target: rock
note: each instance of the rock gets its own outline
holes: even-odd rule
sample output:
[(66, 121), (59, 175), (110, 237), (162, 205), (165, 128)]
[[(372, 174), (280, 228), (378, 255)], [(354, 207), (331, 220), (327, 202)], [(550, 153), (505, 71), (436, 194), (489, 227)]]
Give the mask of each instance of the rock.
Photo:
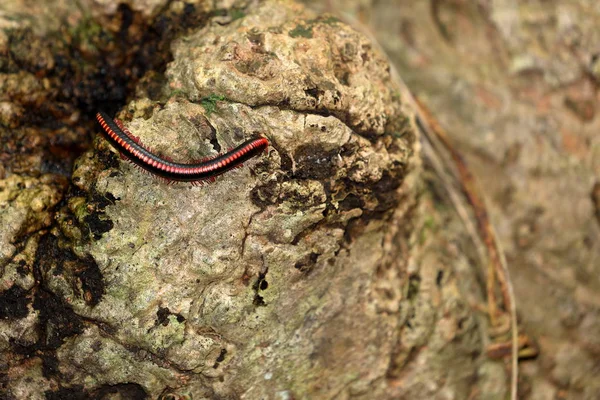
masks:
[[(209, 186), (167, 185), (124, 161), (118, 162), (107, 143), (99, 141), (95, 150), (79, 160), (73, 176), (85, 200), (70, 199), (70, 207), (81, 233), (65, 227), (79, 257), (88, 254), (97, 266), (104, 291), (92, 304), (83, 294), (81, 279), (52, 265), (45, 274), (49, 288), (69, 300), (76, 314), (88, 321), (102, 321), (103, 328), (85, 332), (103, 343), (103, 329), (110, 333), (110, 339), (126, 349), (142, 349), (165, 366), (172, 376), (162, 383), (180, 394), (193, 393), (200, 386), (216, 395), (255, 398), (285, 393), (298, 398), (315, 396), (330, 397), (354, 387), (365, 387), (385, 375), (397, 336), (406, 261), (393, 256), (409, 238), (397, 228), (408, 222), (407, 205), (415, 202), (414, 181), (404, 182), (413, 169), (415, 134), (389, 74), (387, 62), (363, 36), (334, 18), (313, 16), (292, 3), (267, 2), (227, 25), (211, 23), (174, 43), (174, 60), (168, 67), (163, 91), (164, 105), (150, 99), (136, 99), (121, 113), (128, 128), (153, 150), (184, 162), (216, 154), (257, 133), (270, 139), (269, 151), (239, 170), (228, 173)], [(114, 383), (117, 375), (106, 374), (106, 357), (85, 352), (86, 389)], [(60, 349), (61, 372), (73, 385), (81, 381), (82, 351), (64, 351)], [(152, 396), (160, 394), (153, 369), (136, 363), (136, 376), (127, 376)]]

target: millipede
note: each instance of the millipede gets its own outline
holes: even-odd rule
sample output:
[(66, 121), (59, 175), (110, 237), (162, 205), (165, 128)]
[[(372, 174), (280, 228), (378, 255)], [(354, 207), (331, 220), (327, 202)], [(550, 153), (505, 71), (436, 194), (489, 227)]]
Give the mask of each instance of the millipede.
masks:
[(177, 162), (157, 155), (152, 152), (117, 119), (113, 120), (104, 111), (99, 111), (95, 116), (102, 129), (103, 135), (122, 156), (153, 175), (163, 178), (169, 182), (178, 181), (197, 184), (214, 181), (216, 177), (232, 169), (241, 167), (244, 162), (266, 150), (269, 144), (266, 138), (258, 136), (249, 139), (227, 152), (213, 157), (206, 158), (198, 162), (186, 164)]

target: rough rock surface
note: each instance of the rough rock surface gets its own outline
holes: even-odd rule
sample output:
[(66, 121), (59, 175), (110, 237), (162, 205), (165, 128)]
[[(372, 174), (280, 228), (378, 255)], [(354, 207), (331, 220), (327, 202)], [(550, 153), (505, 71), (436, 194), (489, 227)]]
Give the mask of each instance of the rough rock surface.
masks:
[[(179, 394), (199, 393), (256, 398), (277, 395), (304, 398), (363, 391), (386, 374), (397, 334), (408, 253), (399, 252), (402, 241), (408, 251), (410, 231), (397, 229), (399, 221), (409, 222), (416, 193), (414, 184), (405, 183), (416, 137), (390, 80), (385, 61), (361, 35), (334, 19), (307, 16), (299, 6), (268, 2), (225, 27), (214, 23), (174, 43), (174, 61), (168, 66), (163, 105), (148, 99), (138, 99), (125, 108), (128, 128), (155, 150), (186, 162), (230, 147), (249, 135), (259, 133), (268, 137), (272, 145), (268, 153), (207, 187), (168, 186), (122, 162), (106, 166), (95, 152), (84, 155), (74, 170), (73, 179), (84, 194), (68, 199), (79, 230), (68, 224), (64, 231), (75, 241), (74, 252), (81, 258), (90, 257), (88, 269), (99, 272), (101, 288), (93, 287), (94, 275), (84, 278), (60, 265), (49, 264), (43, 274), (50, 290), (67, 302), (78, 316), (92, 323), (56, 351), (61, 373), (73, 385), (85, 380), (88, 391), (106, 383), (137, 382), (153, 397), (169, 387)], [(109, 200), (90, 213), (90, 195)], [(97, 143), (105, 158), (114, 159), (105, 142)], [(93, 212), (95, 225), (90, 225), (91, 243), (85, 230)], [(122, 357), (123, 349), (137, 349), (132, 356)], [(98, 352), (84, 351), (95, 341)], [(143, 352), (149, 364), (138, 363)]]
[[(414, 188), (403, 184), (416, 140), (399, 101), (395, 101), (384, 59), (371, 49), (365, 38), (334, 20), (310, 18), (298, 6), (268, 3), (226, 27), (214, 23), (174, 44), (174, 61), (168, 66), (166, 96), (172, 96), (164, 106), (142, 99), (129, 104), (125, 112), (133, 117), (128, 126), (156, 151), (187, 161), (228, 148), (250, 134), (260, 133), (271, 139), (270, 151), (248, 167), (228, 174), (209, 187), (167, 186), (123, 163), (96, 173), (95, 156), (82, 160), (73, 173), (80, 189), (114, 200), (98, 219), (112, 225), (89, 245), (78, 246), (77, 253), (89, 254), (98, 265), (104, 286), (101, 298), (90, 301), (74, 292), (71, 278), (46, 271), (51, 290), (70, 300), (76, 314), (107, 325), (111, 340), (89, 331), (65, 343), (57, 352), (66, 376), (81, 360), (80, 348), (93, 339), (139, 349), (163, 362), (166, 379), (141, 365), (128, 381), (137, 381), (151, 395), (171, 386), (181, 395), (198, 391), (251, 398), (279, 395), (302, 398), (318, 395), (325, 397), (363, 388), (385, 375), (396, 338), (405, 260), (388, 258), (399, 250), (397, 232), (394, 222), (410, 217), (394, 211), (401, 202), (414, 202)], [(100, 368), (106, 357), (86, 359), (88, 379), (95, 384), (114, 384), (121, 366), (111, 364), (115, 377)], [(71, 211), (84, 223), (87, 202), (70, 198)], [(300, 25), (310, 26), (311, 36), (293, 34)], [(216, 104), (201, 104), (210, 96), (223, 96)], [(112, 347), (107, 354), (119, 354)]]
[[(416, 251), (426, 230), (418, 216), (418, 141), (385, 59), (363, 36), (334, 18), (314, 16), (292, 2), (268, 1), (215, 17), (173, 43), (173, 59), (163, 77), (159, 70), (147, 73), (138, 85), (135, 97), (119, 114), (129, 129), (156, 151), (185, 162), (222, 152), (252, 135), (262, 134), (272, 142), (267, 153), (207, 186), (167, 185), (121, 160), (102, 138), (76, 161), (67, 197), (47, 195), (40, 205), (5, 201), (15, 228), (3, 232), (2, 241), (10, 245), (1, 273), (16, 283), (4, 288), (0, 300), (9, 305), (1, 328), (10, 333), (0, 370), (3, 391), (14, 398), (122, 397), (133, 398), (192, 395), (196, 398), (348, 398), (396, 397), (404, 393), (449, 393), (451, 397), (463, 398), (476, 371), (474, 361), (481, 345), (472, 313), (461, 300), (453, 278), (444, 262), (435, 257), (421, 262)], [(402, 369), (414, 359), (427, 365), (434, 383), (425, 386), (414, 369)], [(93, 57), (115, 47), (100, 47), (104, 33), (83, 40)], [(10, 240), (25, 224), (34, 230), (20, 249)], [(55, 205), (60, 208), (53, 227), (43, 213), (33, 215), (29, 210), (44, 210)], [(135, 18), (125, 28), (132, 38), (142, 37)], [(460, 371), (447, 371), (448, 359), (463, 365)], [(47, 187), (36, 183), (31, 189), (42, 195)], [(17, 180), (13, 166), (7, 179)], [(124, 73), (140, 76), (133, 68)]]

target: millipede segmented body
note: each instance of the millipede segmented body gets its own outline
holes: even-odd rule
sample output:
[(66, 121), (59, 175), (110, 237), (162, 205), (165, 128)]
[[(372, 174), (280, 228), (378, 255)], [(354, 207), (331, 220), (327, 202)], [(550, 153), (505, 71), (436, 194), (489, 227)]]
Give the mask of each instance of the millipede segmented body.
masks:
[(269, 143), (265, 137), (254, 137), (244, 142), (226, 153), (194, 163), (188, 164), (179, 163), (157, 156), (140, 143), (139, 139), (131, 134), (118, 120), (113, 120), (105, 113), (101, 111), (96, 114), (97, 120), (102, 127), (102, 131), (107, 140), (119, 151), (121, 155), (150, 173), (171, 181), (198, 182), (213, 181), (215, 177), (240, 166), (247, 160), (257, 155), (266, 149)]

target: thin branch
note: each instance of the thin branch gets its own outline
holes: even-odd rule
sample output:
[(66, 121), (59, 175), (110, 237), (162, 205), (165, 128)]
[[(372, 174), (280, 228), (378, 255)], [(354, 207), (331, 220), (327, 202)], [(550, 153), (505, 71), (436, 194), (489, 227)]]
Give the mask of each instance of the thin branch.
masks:
[[(518, 380), (518, 352), (519, 346), (516, 305), (513, 289), (504, 253), (488, 215), (483, 196), (477, 185), (474, 177), (461, 154), (454, 148), (447, 134), (425, 106), (414, 97), (390, 60), (392, 78), (401, 86), (402, 100), (410, 104), (414, 110), (416, 117), (416, 123), (422, 134), (422, 142), (425, 155), (429, 160), (441, 179), (457, 212), (470, 235), (484, 264), (488, 264), (487, 296), (488, 306), (488, 311), (493, 326), (496, 322), (497, 308), (494, 290), (496, 276), (500, 284), (504, 306), (509, 311), (511, 323), (511, 400), (517, 400)], [(345, 14), (343, 19), (370, 38), (384, 55), (386, 51), (381, 47), (369, 28), (360, 22), (353, 16)], [(456, 171), (454, 177), (470, 206), (477, 222), (477, 230), (474, 226), (468, 212), (463, 205), (463, 199), (449, 180), (443, 178), (448, 176), (448, 169)], [(446, 158), (446, 153), (451, 156)]]

